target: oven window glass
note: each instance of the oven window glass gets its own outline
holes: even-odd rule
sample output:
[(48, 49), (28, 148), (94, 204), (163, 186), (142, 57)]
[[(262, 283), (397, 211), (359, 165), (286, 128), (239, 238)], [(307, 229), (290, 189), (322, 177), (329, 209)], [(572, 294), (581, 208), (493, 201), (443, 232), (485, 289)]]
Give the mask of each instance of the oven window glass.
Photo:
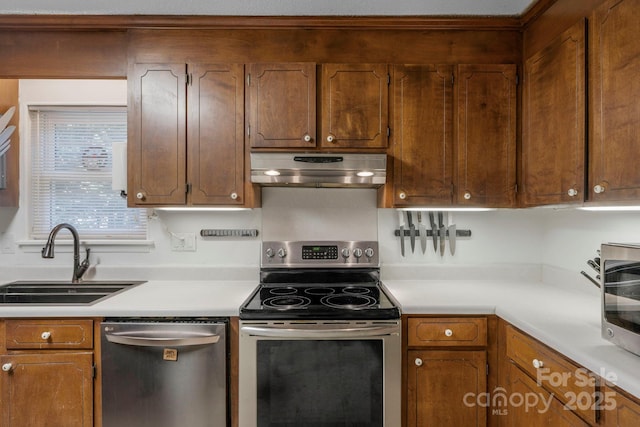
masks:
[(383, 427), (383, 340), (259, 340), (257, 344), (257, 406), (259, 427)]
[(636, 333), (640, 333), (640, 263), (614, 260), (606, 260), (604, 264), (605, 270), (604, 282), (605, 290), (604, 312), (606, 320), (611, 323)]

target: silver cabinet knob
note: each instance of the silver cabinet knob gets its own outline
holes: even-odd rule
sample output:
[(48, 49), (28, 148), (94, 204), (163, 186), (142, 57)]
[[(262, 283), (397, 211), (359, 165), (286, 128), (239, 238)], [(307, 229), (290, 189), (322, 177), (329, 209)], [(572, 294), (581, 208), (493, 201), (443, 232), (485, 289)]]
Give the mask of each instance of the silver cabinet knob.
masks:
[(543, 367), (544, 366), (544, 362), (542, 361), (543, 360), (533, 359), (532, 364), (535, 369), (539, 369)]
[(401, 200), (405, 200), (407, 196), (405, 192), (401, 192), (399, 193), (399, 197)]
[(365, 257), (366, 256), (368, 258), (372, 258), (374, 256), (374, 252), (373, 248), (369, 247), (364, 250)]
[(306, 134), (303, 138), (305, 142), (309, 142), (313, 139), (312, 138), (310, 135)]
[(238, 198), (238, 194), (236, 192), (232, 192), (230, 195), (230, 197), (232, 200), (236, 200)]
[(470, 192), (466, 191), (468, 192), (465, 192), (463, 196), (465, 200), (470, 200), (472, 196)]
[(343, 248), (341, 251), (342, 256), (346, 259), (347, 258), (350, 256), (350, 250), (347, 248)]
[(423, 365), (423, 361), (419, 358), (416, 358), (414, 362), (416, 366), (421, 366)]
[(281, 258), (282, 258), (286, 257), (287, 253), (287, 251), (283, 248), (279, 248), (277, 251), (277, 255)]
[(139, 200), (144, 200), (145, 197), (143, 193), (142, 192), (138, 192), (136, 195), (136, 198)]
[(51, 332), (47, 331), (43, 332), (42, 331), (41, 338), (44, 340), (49, 340), (47, 339), (51, 338)]
[(571, 197), (575, 197), (578, 193), (578, 191), (576, 189), (572, 188), (568, 190), (567, 194)]
[(332, 135), (328, 135), (326, 139), (328, 143), (329, 141), (330, 143), (335, 141), (335, 137)]
[(2, 371), (7, 372), (11, 371), (13, 368), (12, 364), (10, 363), (6, 363), (2, 365)]
[(450, 337), (453, 335), (453, 331), (450, 329), (446, 329), (444, 332), (445, 336)]
[(363, 253), (363, 250), (360, 248), (355, 248), (353, 251), (353, 253), (354, 257), (358, 259), (362, 257)]
[(267, 257), (269, 258), (273, 258), (275, 254), (273, 249), (269, 247), (270, 248), (267, 248), (265, 252)]
[(593, 189), (596, 194), (599, 194), (605, 192), (605, 188), (604, 186), (599, 184), (599, 185), (594, 186), (594, 189)]

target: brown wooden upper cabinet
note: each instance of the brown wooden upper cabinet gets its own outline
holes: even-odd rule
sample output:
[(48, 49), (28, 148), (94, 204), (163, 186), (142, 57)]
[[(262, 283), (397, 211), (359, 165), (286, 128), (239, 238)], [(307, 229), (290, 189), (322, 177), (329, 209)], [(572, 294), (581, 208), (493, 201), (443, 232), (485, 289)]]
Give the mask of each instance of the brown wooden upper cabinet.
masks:
[(468, 206), (511, 207), (515, 205), (516, 195), (516, 66), (512, 64), (491, 65), (459, 65), (456, 89), (457, 115), (457, 125), (455, 129), (455, 148), (457, 165), (455, 183), (456, 204)]
[(275, 63), (273, 64), (250, 64), (247, 79), (250, 94), (249, 109), (249, 125), (248, 134), (253, 148), (315, 148), (317, 144), (316, 133), (316, 65), (312, 63)]
[(128, 78), (129, 89), (128, 204), (132, 206), (199, 205), (246, 205), (244, 171), (244, 64), (134, 64)]
[(392, 151), (394, 160), (392, 197), (385, 196), (387, 206), (447, 206), (451, 205), (509, 207), (515, 203), (516, 174), (515, 170), (516, 126), (516, 66), (511, 64), (499, 65), (393, 65), (391, 110), (392, 122)]
[[(320, 87), (318, 88), (315, 63), (277, 63), (273, 64), (250, 64), (247, 79), (249, 87), (248, 132), (251, 148), (280, 148), (333, 150), (354, 149), (383, 149), (387, 148), (388, 118), (388, 66), (384, 64), (323, 64), (319, 66), (321, 78)], [(316, 122), (320, 123), (320, 133), (316, 127)]]
[(453, 84), (454, 68), (449, 65), (394, 65), (392, 69), (391, 105), (392, 127), (392, 142), (391, 151), (394, 157), (392, 206), (418, 205), (451, 204), (453, 193)]
[(637, 164), (640, 148), (638, 133), (638, 119), (640, 115), (640, 79), (640, 44), (637, 40), (638, 23), (640, 19), (640, 2), (636, 0), (608, 0), (595, 10), (590, 19), (590, 107), (593, 116), (590, 122), (589, 155), (589, 187), (588, 200), (596, 202), (624, 202), (640, 200), (640, 174)]
[(557, 37), (547, 47), (525, 60), (522, 160), (522, 185), (523, 203), (527, 206), (566, 203), (582, 203), (585, 198), (585, 149), (586, 145), (585, 134), (585, 64), (585, 20), (580, 21)]

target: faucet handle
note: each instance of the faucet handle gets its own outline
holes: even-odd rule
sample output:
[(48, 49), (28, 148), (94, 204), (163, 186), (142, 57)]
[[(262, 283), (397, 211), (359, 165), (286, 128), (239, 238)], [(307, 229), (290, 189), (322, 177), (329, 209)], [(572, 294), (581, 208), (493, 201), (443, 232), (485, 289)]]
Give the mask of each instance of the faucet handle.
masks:
[(90, 254), (90, 248), (86, 248), (86, 257), (78, 266), (77, 270), (75, 273), (75, 279), (80, 280), (84, 274), (88, 269), (90, 266), (89, 258)]

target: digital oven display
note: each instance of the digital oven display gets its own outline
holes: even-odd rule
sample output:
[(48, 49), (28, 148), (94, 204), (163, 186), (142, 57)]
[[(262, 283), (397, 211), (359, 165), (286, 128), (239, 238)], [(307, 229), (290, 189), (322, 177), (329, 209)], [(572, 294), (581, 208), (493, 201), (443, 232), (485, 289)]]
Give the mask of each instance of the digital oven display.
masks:
[(338, 247), (335, 245), (331, 245), (327, 246), (302, 246), (302, 260), (334, 260), (338, 259)]

